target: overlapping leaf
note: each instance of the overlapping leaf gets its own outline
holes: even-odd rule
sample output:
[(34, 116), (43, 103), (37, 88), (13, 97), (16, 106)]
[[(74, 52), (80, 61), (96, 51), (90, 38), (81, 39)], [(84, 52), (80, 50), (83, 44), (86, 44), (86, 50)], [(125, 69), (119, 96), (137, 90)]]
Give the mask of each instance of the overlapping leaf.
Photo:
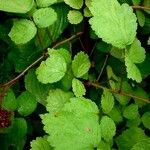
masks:
[(80, 9), (81, 8), (83, 4), (83, 0), (65, 0), (63, 1), (71, 7), (75, 9)]
[(40, 7), (47, 7), (57, 2), (57, 0), (36, 0), (37, 6)]

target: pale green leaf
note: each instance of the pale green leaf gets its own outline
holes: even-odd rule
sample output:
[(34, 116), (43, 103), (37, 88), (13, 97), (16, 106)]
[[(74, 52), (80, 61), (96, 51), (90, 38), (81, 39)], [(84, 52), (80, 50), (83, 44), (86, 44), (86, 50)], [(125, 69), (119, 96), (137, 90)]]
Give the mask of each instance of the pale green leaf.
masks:
[(71, 7), (75, 9), (80, 9), (81, 8), (83, 4), (83, 0), (65, 0), (63, 1)]
[(33, 18), (36, 25), (40, 28), (45, 28), (53, 24), (57, 19), (57, 13), (53, 10), (55, 9), (49, 8), (42, 8), (40, 9), (39, 9), (33, 13)]
[(2, 108), (9, 111), (15, 111), (17, 108), (18, 104), (16, 100), (15, 94), (14, 94), (13, 90), (9, 89), (7, 93), (4, 97), (3, 101), (2, 102)]
[(40, 7), (47, 7), (57, 2), (57, 0), (36, 0), (37, 6)]
[(22, 95), (19, 95), (17, 99), (18, 103), (18, 113), (23, 116), (27, 116), (31, 114), (35, 110), (37, 106), (37, 102), (34, 96), (27, 91), (24, 92), (20, 94)]
[(150, 129), (150, 111), (145, 113), (144, 113), (141, 119), (142, 119), (142, 122), (145, 128)]
[(123, 116), (128, 119), (132, 119), (131, 120), (136, 118), (137, 117), (139, 113), (138, 112), (138, 105), (136, 104), (130, 104), (129, 106), (125, 107), (124, 111), (123, 112)]
[(44, 125), (44, 130), (49, 134), (48, 139), (48, 140), (53, 147), (57, 150), (92, 150), (97, 147), (101, 139), (100, 133), (99, 122), (99, 117), (98, 115), (99, 111), (95, 103), (94, 103), (90, 100), (83, 98), (72, 98), (70, 102), (66, 103), (61, 112), (56, 115), (53, 115), (49, 113), (45, 114), (46, 115), (41, 115), (42, 121)]
[(81, 96), (85, 95), (86, 90), (83, 83), (79, 80), (75, 78), (72, 80), (72, 88), (75, 96), (78, 97), (83, 97)]
[(72, 62), (72, 69), (75, 76), (76, 77), (78, 78), (83, 76), (83, 75), (87, 73), (90, 67), (91, 66), (90, 61), (88, 57), (88, 55), (83, 52), (79, 52), (74, 58)]
[(14, 41), (17, 44), (24, 44), (28, 42), (36, 35), (37, 29), (33, 22), (29, 20), (25, 19), (22, 19), (18, 20), (14, 20), (13, 24), (13, 28), (12, 26), (10, 33), (9, 31), (9, 36), (13, 42)]
[(37, 137), (36, 139), (31, 141), (31, 145), (30, 143), (31, 149), (29, 150), (53, 150), (49, 143), (45, 137)]
[(124, 49), (127, 45), (129, 45), (134, 41), (136, 34), (137, 25), (136, 20), (137, 20), (135, 14), (134, 15), (132, 8), (127, 4), (122, 4), (121, 6), (117, 0), (102, 0), (96, 1), (98, 0), (93, 0), (92, 5), (90, 8), (90, 10), (93, 15), (94, 16), (90, 19), (90, 23), (92, 28), (98, 36), (98, 37), (103, 39), (106, 42), (111, 44), (116, 47)]
[(132, 147), (137, 143), (145, 139), (147, 139), (147, 137), (142, 129), (137, 127), (134, 127), (130, 128), (122, 132), (122, 134), (117, 137), (116, 140), (117, 145), (119, 150), (131, 150)]
[(0, 10), (8, 12), (17, 13), (25, 13), (29, 11), (33, 6), (34, 2), (34, 0), (0, 0)]
[(111, 94), (108, 90), (104, 89), (101, 99), (101, 105), (103, 112), (107, 114), (111, 111), (114, 106), (114, 98), (112, 94), (112, 92)]
[(65, 74), (67, 69), (67, 65), (65, 60), (63, 56), (60, 54), (59, 53), (57, 50), (49, 49), (49, 53), (50, 57), (49, 57), (44, 61), (43, 61), (37, 69), (36, 71), (37, 77), (39, 81), (45, 84), (49, 83), (53, 83), (58, 81), (62, 79), (63, 78)]
[(73, 98), (73, 93), (71, 92), (65, 92), (60, 89), (54, 89), (56, 90), (51, 90), (50, 89), (49, 94), (46, 101), (47, 101), (46, 109), (51, 113), (56, 113), (60, 111), (61, 111), (61, 110), (65, 104), (65, 103), (69, 101), (72, 96)]
[(107, 141), (111, 140), (116, 133), (116, 127), (114, 121), (110, 118), (106, 116), (103, 116), (100, 122), (101, 136), (105, 141)]
[(70, 10), (67, 16), (70, 23), (73, 24), (78, 24), (83, 20), (83, 16), (81, 12), (76, 10)]

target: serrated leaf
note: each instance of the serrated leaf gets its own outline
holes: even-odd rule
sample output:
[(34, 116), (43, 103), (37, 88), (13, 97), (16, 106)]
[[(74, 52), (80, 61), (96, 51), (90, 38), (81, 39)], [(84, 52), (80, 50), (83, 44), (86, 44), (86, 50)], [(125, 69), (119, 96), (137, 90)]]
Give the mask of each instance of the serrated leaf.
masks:
[(72, 62), (72, 69), (75, 76), (76, 77), (78, 78), (82, 76), (87, 73), (90, 67), (90, 62), (88, 56), (88, 55), (83, 52), (79, 52), (74, 58)]
[(17, 108), (18, 104), (16, 100), (15, 94), (14, 94), (13, 90), (9, 89), (6, 96), (4, 98), (2, 102), (2, 108), (9, 111), (15, 111)]
[(105, 141), (107, 141), (111, 140), (116, 133), (116, 127), (114, 121), (110, 118), (106, 116), (103, 116), (100, 122), (101, 136)]
[(65, 74), (67, 69), (67, 65), (65, 60), (63, 56), (56, 51), (58, 50), (50, 49), (49, 48), (49, 53), (50, 57), (49, 57), (44, 61), (42, 61), (42, 62), (39, 67), (38, 67), (36, 71), (37, 77), (37, 79), (41, 82), (45, 84), (49, 83), (53, 83), (58, 81), (62, 79), (63, 78)]
[(53, 10), (55, 9), (53, 9), (49, 7), (50, 8), (43, 8), (39, 9), (33, 13), (33, 18), (36, 25), (40, 28), (45, 28), (53, 24), (57, 19), (57, 13)]
[(20, 94), (22, 95), (19, 95), (17, 99), (18, 103), (18, 113), (23, 116), (27, 116), (31, 114), (35, 110), (37, 106), (37, 102), (34, 96), (27, 91), (24, 92)]
[(132, 119), (131, 120), (136, 118), (137, 117), (139, 113), (138, 112), (138, 105), (136, 104), (130, 104), (129, 106), (125, 107), (124, 111), (123, 112), (123, 116), (128, 119)]
[(28, 71), (28, 73), (25, 77), (25, 86), (26, 90), (30, 92), (31, 94), (35, 96), (37, 101), (42, 104), (45, 105), (46, 105), (46, 99), (48, 95), (49, 91), (53, 86), (51, 85), (47, 85), (43, 84), (40, 82), (38, 80), (35, 73), (35, 70), (31, 69), (33, 70)]
[[(44, 130), (51, 136), (48, 136), (48, 140), (53, 147), (58, 150), (66, 149), (71, 150), (92, 150), (96, 147), (97, 147), (101, 139), (100, 132), (99, 123), (99, 119), (98, 115), (99, 111), (95, 103), (94, 103), (90, 100), (83, 98), (71, 98), (70, 103), (66, 103), (61, 112), (56, 115), (49, 114), (41, 115), (42, 121), (44, 125)], [(71, 136), (71, 141), (70, 139)]]
[(33, 22), (29, 20), (25, 19), (21, 19), (19, 20), (14, 20), (13, 27), (12, 26), (10, 33), (9, 31), (9, 36), (13, 42), (14, 41), (17, 44), (24, 44), (28, 42), (36, 35), (37, 29)]
[(90, 8), (90, 10), (93, 15), (94, 16), (90, 19), (90, 23), (92, 28), (98, 36), (98, 37), (103, 39), (106, 42), (111, 44), (116, 47), (124, 49), (127, 45), (129, 45), (134, 41), (136, 33), (137, 26), (136, 19), (137, 21), (135, 14), (134, 15), (132, 8), (127, 4), (122, 4), (121, 6), (117, 0), (102, 0), (96, 1), (98, 0), (93, 0), (92, 5)]
[(65, 0), (63, 1), (71, 7), (75, 9), (80, 9), (81, 8), (83, 4), (83, 0)]
[(36, 0), (37, 6), (40, 7), (47, 7), (57, 2), (57, 0)]
[(78, 97), (83, 97), (81, 96), (85, 95), (86, 90), (83, 83), (79, 80), (75, 78), (72, 80), (72, 88), (75, 96)]
[(29, 11), (33, 6), (34, 2), (34, 0), (12, 0), (14, 1), (10, 0), (0, 0), (0, 10), (8, 12), (17, 13), (25, 13)]
[(117, 145), (119, 150), (131, 150), (132, 147), (137, 143), (145, 139), (147, 139), (147, 137), (142, 129), (137, 127), (134, 127), (130, 128), (122, 132), (122, 134), (117, 137), (116, 140)]
[(31, 141), (31, 145), (30, 143), (31, 149), (29, 150), (53, 150), (53, 149), (50, 145), (46, 138), (42, 137), (37, 137), (36, 139)]
[(126, 126), (130, 128), (131, 127), (138, 127), (141, 123), (141, 119), (139, 114), (136, 118), (131, 120), (127, 120), (127, 122)]
[(112, 92), (111, 94), (108, 90), (104, 89), (101, 99), (101, 105), (103, 112), (107, 114), (111, 111), (114, 106), (114, 98), (112, 94)]
[(150, 111), (145, 113), (144, 113), (141, 119), (142, 119), (142, 122), (145, 128), (150, 129)]
[(74, 10), (70, 10), (67, 16), (70, 23), (73, 24), (78, 24), (83, 20), (83, 16), (80, 11)]
[(47, 111), (51, 113), (55, 113), (55, 114), (61, 111), (62, 108), (64, 107), (65, 103), (69, 101), (72, 96), (73, 98), (73, 93), (71, 92), (64, 92), (63, 90), (59, 89), (54, 89), (56, 90), (51, 90), (50, 89), (49, 94), (46, 101), (47, 101), (47, 103), (46, 107)]

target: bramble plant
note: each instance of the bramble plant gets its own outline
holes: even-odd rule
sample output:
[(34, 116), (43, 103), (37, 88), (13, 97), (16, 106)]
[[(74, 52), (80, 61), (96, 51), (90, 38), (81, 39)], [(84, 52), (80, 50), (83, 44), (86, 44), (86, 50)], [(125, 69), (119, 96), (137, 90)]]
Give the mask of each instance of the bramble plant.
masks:
[(12, 0), (0, 0), (0, 62), (0, 150), (58, 150), (150, 150), (150, 86), (149, 88), (150, 77), (150, 0)]

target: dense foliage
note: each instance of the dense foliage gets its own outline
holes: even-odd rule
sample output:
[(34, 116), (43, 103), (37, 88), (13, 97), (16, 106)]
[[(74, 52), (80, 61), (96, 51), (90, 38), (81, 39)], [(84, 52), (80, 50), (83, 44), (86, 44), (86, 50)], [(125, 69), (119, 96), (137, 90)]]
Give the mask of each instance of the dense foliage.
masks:
[(150, 89), (149, 85), (150, 79), (150, 0), (0, 0), (0, 104), (0, 150), (85, 150), (150, 150)]

